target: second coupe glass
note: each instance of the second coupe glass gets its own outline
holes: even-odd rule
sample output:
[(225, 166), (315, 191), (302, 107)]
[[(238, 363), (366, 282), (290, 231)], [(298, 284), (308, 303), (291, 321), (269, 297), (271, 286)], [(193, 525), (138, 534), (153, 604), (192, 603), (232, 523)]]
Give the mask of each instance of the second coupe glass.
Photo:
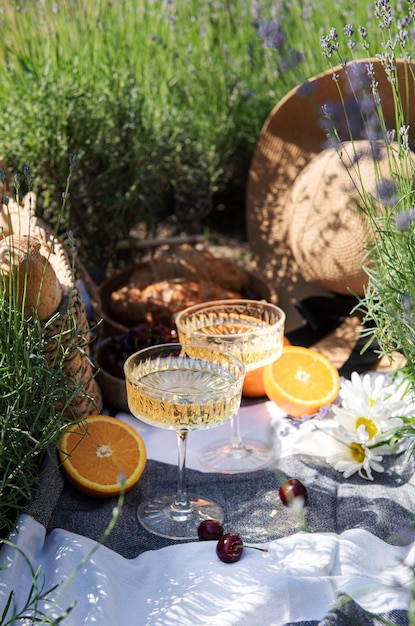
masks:
[[(282, 352), (285, 321), (285, 314), (279, 307), (264, 301), (242, 300), (224, 300), (208, 302), (190, 307), (179, 313), (175, 320), (180, 340), (186, 343), (195, 343), (218, 348), (234, 354), (244, 363), (247, 371), (261, 367), (278, 359)], [(264, 442), (255, 440), (243, 441), (240, 432), (239, 419), (237, 415), (232, 421), (230, 441), (214, 443), (203, 448), (199, 456), (200, 462), (210, 469), (227, 473), (246, 472), (258, 470), (268, 465), (274, 456), (273, 448)]]

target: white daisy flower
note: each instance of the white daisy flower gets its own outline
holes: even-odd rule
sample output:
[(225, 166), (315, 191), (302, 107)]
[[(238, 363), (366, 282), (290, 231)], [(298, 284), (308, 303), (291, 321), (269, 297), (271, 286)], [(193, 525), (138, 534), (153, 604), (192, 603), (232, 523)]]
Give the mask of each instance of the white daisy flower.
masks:
[(394, 389), (383, 375), (372, 376), (368, 373), (362, 377), (354, 371), (350, 380), (342, 383), (339, 395), (342, 401), (340, 406), (333, 405), (332, 410), (336, 421), (345, 429), (355, 434), (364, 427), (367, 434), (367, 445), (373, 445), (391, 436), (392, 432), (401, 426), (403, 422), (400, 416), (404, 415), (408, 409), (408, 403), (401, 400)]
[(338, 434), (343, 438), (337, 437), (333, 438), (333, 445), (331, 449), (331, 453), (326, 460), (336, 470), (342, 472), (345, 478), (348, 478), (356, 472), (363, 478), (369, 480), (373, 480), (372, 470), (378, 472), (383, 472), (384, 469), (381, 463), (383, 457), (366, 446), (365, 443), (368, 439), (368, 435), (365, 427), (362, 424), (358, 429), (354, 438), (350, 432), (339, 427)]

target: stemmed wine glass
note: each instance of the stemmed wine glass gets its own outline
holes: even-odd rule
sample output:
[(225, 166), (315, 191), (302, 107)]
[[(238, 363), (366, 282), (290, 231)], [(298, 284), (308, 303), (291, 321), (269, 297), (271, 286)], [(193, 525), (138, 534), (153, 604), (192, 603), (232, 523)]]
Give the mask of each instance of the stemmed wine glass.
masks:
[(124, 364), (128, 404), (132, 415), (151, 425), (177, 431), (178, 441), (178, 483), (176, 495), (157, 496), (151, 501), (139, 505), (137, 516), (142, 525), (154, 534), (173, 539), (196, 539), (199, 523), (204, 519), (216, 519), (222, 523), (224, 516), (223, 511), (217, 503), (199, 496), (187, 494), (185, 480), (186, 444), (189, 431), (211, 428), (230, 420), (238, 411), (240, 405), (245, 366), (236, 356), (217, 349), (198, 345), (186, 345), (178, 343), (167, 343), (143, 349), (130, 356)]
[[(201, 344), (222, 349), (235, 355), (244, 363), (247, 371), (261, 367), (278, 359), (282, 352), (285, 321), (285, 314), (279, 307), (265, 301), (233, 299), (207, 302), (189, 307), (178, 314), (175, 320), (180, 341)], [(199, 460), (207, 468), (226, 473), (246, 472), (258, 470), (268, 465), (274, 456), (272, 447), (263, 442), (254, 440), (243, 441), (240, 431), (239, 417), (235, 416), (231, 423), (231, 432), (230, 441), (223, 441), (205, 446), (199, 454)]]

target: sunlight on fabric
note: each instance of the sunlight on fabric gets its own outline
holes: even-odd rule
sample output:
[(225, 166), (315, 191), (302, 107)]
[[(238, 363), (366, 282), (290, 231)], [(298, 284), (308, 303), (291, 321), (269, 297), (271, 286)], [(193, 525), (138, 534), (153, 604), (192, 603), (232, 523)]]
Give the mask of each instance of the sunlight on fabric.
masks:
[[(241, 559), (235, 564), (223, 564), (216, 556), (214, 542), (192, 542), (145, 552), (133, 559), (127, 559), (101, 545), (88, 560), (79, 565), (96, 543), (89, 539), (66, 531), (56, 529), (46, 536), (43, 527), (28, 516), (22, 516), (14, 540), (27, 555), (33, 568), (41, 567), (41, 582), (48, 588), (65, 581), (41, 608), (47, 609), (52, 617), (58, 616), (74, 602), (75, 606), (65, 621), (65, 626), (111, 625), (194, 626), (252, 626), (261, 614), (261, 624), (279, 626), (290, 622), (322, 620), (342, 592), (348, 594), (361, 606), (377, 613), (391, 609), (407, 609), (409, 600), (412, 569), (415, 563), (415, 546), (391, 546), (362, 529), (349, 530), (341, 534), (299, 532), (267, 543), (268, 553), (245, 549)], [(10, 567), (0, 572), (0, 610), (5, 606), (9, 589), (15, 589), (17, 603), (24, 602), (31, 584), (30, 568), (15, 548), (0, 552), (1, 563)]]

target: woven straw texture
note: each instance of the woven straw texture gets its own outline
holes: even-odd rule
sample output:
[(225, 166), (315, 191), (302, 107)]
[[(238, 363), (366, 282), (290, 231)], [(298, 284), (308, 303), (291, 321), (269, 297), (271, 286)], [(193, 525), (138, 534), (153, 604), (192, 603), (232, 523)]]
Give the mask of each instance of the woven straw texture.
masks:
[[(349, 119), (355, 121), (353, 141), (362, 139), (362, 123), (355, 111), (355, 102), (350, 91), (349, 79), (342, 67), (333, 68), (338, 75), (338, 83), (334, 82), (332, 70), (317, 75), (288, 93), (272, 110), (262, 129), (250, 168), (247, 191), (247, 231), (253, 254), (253, 261), (260, 272), (273, 283), (278, 292), (281, 306), (286, 310), (288, 325), (292, 320), (294, 328), (301, 321), (295, 311), (295, 303), (308, 295), (324, 292), (315, 279), (326, 277), (318, 275), (318, 267), (336, 265), (338, 249), (322, 245), (319, 250), (312, 250), (315, 255), (315, 268), (312, 277), (308, 275), (306, 263), (301, 263), (301, 269), (296, 261), (303, 259), (300, 249), (304, 229), (294, 232), (291, 221), (296, 202), (301, 201), (302, 205), (300, 212), (304, 212), (304, 204), (308, 202), (308, 218), (317, 212), (326, 216), (326, 237), (330, 236), (329, 218), (335, 190), (340, 188), (341, 198), (336, 199), (337, 206), (347, 200), (346, 186), (342, 191), (338, 168), (335, 173), (338, 183), (329, 189), (333, 182), (327, 171), (322, 172), (322, 165), (309, 165), (328, 148), (323, 106), (329, 107), (340, 120), (344, 119), (338, 86), (346, 101), (350, 101)], [(391, 86), (379, 61), (374, 60), (374, 68), (387, 128), (395, 128), (395, 114)], [(408, 103), (415, 101), (415, 88), (413, 83), (406, 81), (404, 64), (398, 63), (399, 79), (402, 83), (402, 93), (407, 93)], [(341, 294), (348, 291), (347, 276), (342, 275), (327, 285)], [(415, 108), (410, 106), (406, 114), (407, 122), (411, 130), (415, 125)], [(356, 62), (362, 81), (366, 75), (367, 60)], [(338, 126), (342, 141), (350, 140), (349, 129)], [(302, 174), (307, 177), (306, 198), (304, 179), (299, 178)], [(297, 253), (293, 255), (293, 245), (297, 247)], [(359, 250), (361, 260), (364, 252)], [(370, 177), (373, 182), (373, 167)]]
[[(366, 277), (358, 268), (365, 255), (364, 244), (366, 240), (365, 226), (353, 210), (353, 221), (350, 191), (330, 157), (322, 153), (329, 148), (326, 131), (328, 125), (324, 115), (324, 107), (328, 107), (335, 117), (343, 123), (338, 129), (342, 142), (350, 141), (350, 128), (344, 128), (344, 113), (339, 93), (340, 89), (349, 107), (349, 121), (353, 121), (352, 129), (354, 141), (364, 138), (361, 116), (350, 88), (349, 76), (341, 66), (311, 78), (288, 93), (272, 110), (261, 131), (251, 165), (248, 179), (246, 207), (247, 233), (253, 254), (253, 266), (277, 289), (280, 304), (287, 316), (286, 330), (290, 331), (305, 323), (295, 306), (305, 298), (318, 295), (331, 296), (335, 293), (348, 293), (349, 287), (361, 294)], [(391, 85), (379, 61), (374, 59), (373, 64), (387, 129), (396, 128), (395, 113)], [(407, 81), (408, 67), (398, 61), (397, 68), (399, 81), (409, 106), (404, 112), (406, 124), (410, 127), (410, 143), (414, 141), (413, 132), (415, 125), (415, 87), (413, 81)], [(338, 358), (340, 362), (346, 360), (358, 336), (360, 327), (359, 320), (349, 317), (336, 332), (340, 342)], [(366, 58), (353, 65), (357, 78), (367, 85)], [(333, 358), (332, 335), (318, 346), (328, 357)], [(364, 175), (369, 177), (369, 186), (373, 184), (373, 164)], [(352, 331), (352, 343), (348, 339), (349, 326)], [(338, 76), (337, 84), (333, 79), (333, 70)]]
[[(74, 386), (82, 385), (82, 391), (74, 398), (68, 412), (68, 417), (81, 418), (102, 411), (102, 399), (100, 390), (94, 378), (93, 368), (89, 356), (90, 328), (81, 294), (76, 284), (76, 273), (72, 268), (66, 248), (53, 233), (50, 228), (35, 215), (36, 197), (33, 193), (26, 195), (21, 206), (11, 199), (6, 210), (3, 206), (2, 220), (6, 234), (31, 235), (41, 243), (40, 251), (49, 261), (61, 285), (63, 297), (57, 312), (59, 315), (52, 321), (44, 324), (45, 335), (48, 340), (46, 351), (51, 368), (63, 361), (62, 369), (65, 376), (72, 379)], [(69, 380), (66, 384), (72, 384)]]
[[(366, 139), (343, 143), (341, 160), (336, 148), (328, 148), (315, 157), (301, 172), (294, 183), (288, 208), (289, 221), (288, 234), (292, 252), (300, 272), (304, 279), (313, 282), (334, 292), (347, 294), (351, 291), (363, 296), (368, 277), (364, 269), (366, 248), (372, 237), (371, 229), (361, 209), (363, 196), (371, 196), (373, 203), (377, 195), (377, 179), (390, 179), (390, 166), (385, 145), (379, 146), (375, 165), (373, 159), (373, 148)], [(358, 159), (358, 169), (354, 166)]]

